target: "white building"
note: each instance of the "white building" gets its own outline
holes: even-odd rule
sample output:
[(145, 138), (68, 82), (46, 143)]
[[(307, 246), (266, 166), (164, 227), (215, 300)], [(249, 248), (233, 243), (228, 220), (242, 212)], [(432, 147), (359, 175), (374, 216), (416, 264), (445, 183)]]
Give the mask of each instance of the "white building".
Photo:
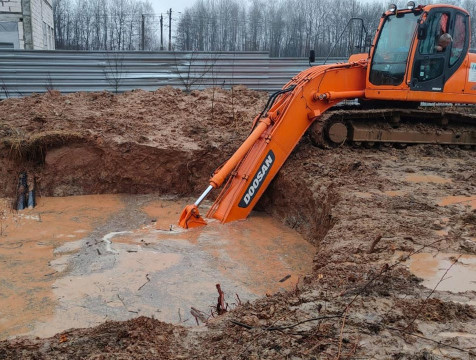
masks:
[(51, 50), (55, 49), (54, 36), (54, 29), (52, 0), (0, 0), (0, 48)]

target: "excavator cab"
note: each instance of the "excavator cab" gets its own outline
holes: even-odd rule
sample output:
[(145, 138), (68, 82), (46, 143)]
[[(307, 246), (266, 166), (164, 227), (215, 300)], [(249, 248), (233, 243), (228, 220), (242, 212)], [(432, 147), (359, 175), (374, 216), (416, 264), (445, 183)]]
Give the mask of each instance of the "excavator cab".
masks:
[(455, 96), (447, 102), (464, 102), (464, 89), (467, 82), (467, 67), (462, 66), (468, 56), (470, 33), (469, 14), (463, 9), (449, 5), (432, 5), (415, 7), (414, 3), (410, 1), (407, 9), (399, 10), (393, 5), (382, 17), (370, 56), (370, 65), (368, 69), (366, 92), (366, 97), (374, 99), (381, 99), (405, 101), (411, 100), (424, 101), (442, 101), (443, 97), (449, 93), (454, 93), (460, 95), (458, 100)]

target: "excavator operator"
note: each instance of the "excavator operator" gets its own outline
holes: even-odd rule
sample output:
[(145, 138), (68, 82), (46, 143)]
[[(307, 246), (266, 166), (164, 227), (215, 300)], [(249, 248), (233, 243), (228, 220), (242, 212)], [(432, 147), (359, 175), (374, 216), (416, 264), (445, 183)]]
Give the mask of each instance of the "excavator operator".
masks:
[(438, 38), (437, 45), (435, 48), (437, 52), (442, 52), (451, 44), (452, 40), (452, 39), (451, 35), (447, 33), (444, 33)]

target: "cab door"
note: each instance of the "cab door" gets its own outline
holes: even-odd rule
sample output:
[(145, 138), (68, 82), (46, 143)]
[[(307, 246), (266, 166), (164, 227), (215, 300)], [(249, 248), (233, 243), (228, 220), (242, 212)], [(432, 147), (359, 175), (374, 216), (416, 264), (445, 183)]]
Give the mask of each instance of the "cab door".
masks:
[[(461, 65), (468, 50), (469, 44), (469, 15), (454, 8), (434, 8), (429, 11), (426, 21), (419, 28), (419, 33), (423, 31), (424, 35), (420, 36), (414, 58), (413, 69), (411, 74), (410, 89), (414, 91), (419, 91), (442, 92), (446, 82), (455, 72)], [(445, 44), (442, 35), (448, 33), (451, 37), (449, 44)]]

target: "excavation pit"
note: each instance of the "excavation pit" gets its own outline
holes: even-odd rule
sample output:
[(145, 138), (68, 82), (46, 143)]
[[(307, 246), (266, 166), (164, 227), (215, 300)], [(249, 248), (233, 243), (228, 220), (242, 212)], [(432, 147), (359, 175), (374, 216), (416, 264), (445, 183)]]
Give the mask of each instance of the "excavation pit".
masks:
[[(462, 352), (447, 345), (468, 349), (473, 347), (476, 324), (474, 278), (476, 169), (474, 151), (426, 145), (364, 149), (346, 146), (330, 150), (315, 148), (305, 135), (261, 198), (251, 219), (224, 225), (212, 221), (205, 228), (186, 231), (173, 227), (185, 205), (194, 202), (208, 184), (210, 174), (232, 154), (248, 136), (254, 117), (262, 111), (268, 95), (241, 88), (230, 91), (215, 89), (186, 93), (167, 87), (154, 92), (134, 91), (115, 96), (107, 93), (62, 95), (56, 92), (0, 102), (0, 197), (8, 198), (3, 207), (8, 210), (18, 193), (18, 175), (23, 171), (36, 180), (38, 208), (15, 213), (8, 211), (0, 220), (0, 338), (0, 358), (158, 358), (248, 358), (273, 358), (369, 357), (378, 359), (427, 357), (438, 341), (438, 351), (459, 359)], [(216, 283), (221, 285), (231, 309), (239, 296), (244, 304), (198, 328), (190, 313), (190, 306), (209, 313), (217, 302)], [(206, 199), (213, 202), (219, 191), (213, 191)], [(269, 327), (286, 328), (282, 331), (266, 331)], [(427, 274), (416, 273), (415, 267), (421, 267)], [(342, 320), (339, 316), (346, 309), (348, 316)], [(132, 195), (90, 195), (86, 194), (128, 194)], [(20, 334), (41, 336), (24, 338)], [(394, 329), (409, 329), (407, 334)]]
[(144, 315), (175, 324), (195, 326), (197, 320), (189, 313), (192, 307), (202, 311), (208, 318), (214, 308), (218, 295), (215, 284), (220, 284), (230, 309), (241, 303), (295, 287), (299, 278), (311, 271), (312, 259), (315, 249), (297, 233), (262, 213), (255, 213), (247, 220), (224, 225), (211, 219), (208, 226), (190, 230), (184, 230), (175, 225), (184, 204), (189, 200), (159, 200), (153, 195), (94, 195), (56, 198), (40, 198), (37, 208), (16, 213), (8, 212), (3, 222), (4, 232), (0, 249), (1, 262), (0, 281), (7, 290), (6, 297), (0, 298), (2, 317), (0, 324), (1, 339), (24, 334), (42, 337), (48, 337), (71, 328), (93, 327), (107, 320), (125, 320)]

